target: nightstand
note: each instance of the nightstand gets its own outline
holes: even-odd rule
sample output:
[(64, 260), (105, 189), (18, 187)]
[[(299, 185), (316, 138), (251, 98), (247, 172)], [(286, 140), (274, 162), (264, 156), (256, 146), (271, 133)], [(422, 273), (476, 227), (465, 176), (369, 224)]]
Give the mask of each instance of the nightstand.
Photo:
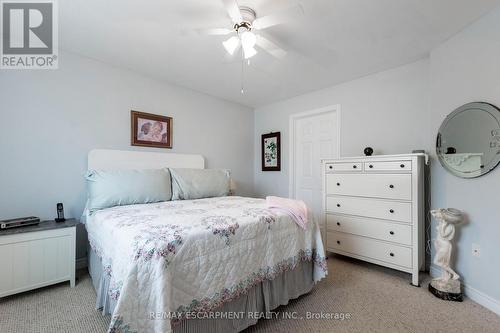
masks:
[(53, 221), (42, 221), (38, 225), (0, 230), (0, 297), (2, 297), (37, 288), (70, 280), (70, 286), (75, 287), (75, 250), (76, 226), (79, 222), (75, 219), (68, 219), (64, 222), (57, 223)]

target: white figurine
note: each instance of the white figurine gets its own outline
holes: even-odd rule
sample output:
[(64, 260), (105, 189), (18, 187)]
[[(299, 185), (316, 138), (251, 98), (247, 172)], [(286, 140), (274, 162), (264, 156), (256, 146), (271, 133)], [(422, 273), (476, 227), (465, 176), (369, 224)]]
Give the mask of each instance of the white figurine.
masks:
[(443, 269), (441, 277), (433, 279), (429, 287), (430, 291), (437, 296), (445, 299), (461, 301), (462, 297), (459, 276), (450, 266), (452, 250), (452, 244), (451, 242), (455, 234), (455, 225), (461, 222), (463, 218), (463, 214), (458, 210), (450, 208), (448, 209), (442, 209), (432, 210), (431, 213), (438, 222), (437, 228), (437, 237), (434, 243), (435, 247), (435, 254), (434, 263)]

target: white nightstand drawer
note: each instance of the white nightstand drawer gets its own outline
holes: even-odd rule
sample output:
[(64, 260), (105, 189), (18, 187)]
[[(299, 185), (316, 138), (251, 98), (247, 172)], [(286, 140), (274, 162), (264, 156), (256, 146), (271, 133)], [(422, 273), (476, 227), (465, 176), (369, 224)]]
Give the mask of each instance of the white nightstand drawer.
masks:
[(374, 199), (354, 197), (332, 196), (326, 197), (326, 211), (329, 213), (345, 214), (350, 215), (360, 216), (411, 223), (412, 221), (412, 216), (411, 212), (412, 206), (411, 202), (404, 202)]
[(406, 171), (410, 172), (412, 169), (412, 165), (411, 161), (407, 161), (403, 160), (401, 161), (384, 161), (370, 162), (366, 162), (364, 163), (365, 169), (365, 171), (369, 172), (372, 171)]
[(361, 172), (363, 168), (363, 163), (359, 162), (346, 163), (340, 162), (338, 163), (327, 163), (325, 164), (326, 172)]
[(327, 247), (331, 249), (337, 250), (348, 253), (378, 260), (408, 268), (412, 268), (412, 252), (411, 248), (406, 247), (394, 244), (387, 243), (380, 241), (368, 238), (341, 233), (333, 232), (328, 232), (327, 237)]
[(355, 196), (373, 197), (404, 200), (411, 200), (412, 194), (411, 174), (343, 174), (335, 173), (326, 175), (326, 188), (327, 194), (331, 194)]
[(327, 214), (327, 230), (330, 231), (341, 232), (363, 236), (401, 244), (408, 245), (412, 245), (412, 231), (411, 225), (407, 225), (395, 223), (388, 221), (357, 217), (349, 216)]

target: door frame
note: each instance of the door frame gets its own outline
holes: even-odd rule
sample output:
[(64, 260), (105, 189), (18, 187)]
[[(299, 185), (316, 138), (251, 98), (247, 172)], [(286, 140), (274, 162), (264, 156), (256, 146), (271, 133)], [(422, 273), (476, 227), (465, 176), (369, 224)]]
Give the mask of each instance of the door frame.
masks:
[(320, 108), (298, 113), (290, 115), (289, 120), (290, 139), (289, 160), (289, 198), (295, 198), (295, 149), (296, 143), (295, 132), (296, 122), (301, 119), (328, 113), (332, 112), (336, 114), (337, 120), (337, 127), (333, 130), (336, 130), (337, 134), (337, 156), (334, 156), (334, 158), (339, 158), (342, 156), (341, 149), (341, 108), (340, 104), (336, 104)]

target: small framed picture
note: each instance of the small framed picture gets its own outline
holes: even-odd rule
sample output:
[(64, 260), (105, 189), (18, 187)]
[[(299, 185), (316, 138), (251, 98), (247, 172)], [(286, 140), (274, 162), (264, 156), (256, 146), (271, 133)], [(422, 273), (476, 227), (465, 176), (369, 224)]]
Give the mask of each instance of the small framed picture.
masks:
[(280, 132), (279, 132), (262, 135), (262, 140), (261, 144), (262, 146), (262, 171), (281, 171), (281, 163), (280, 140)]
[(172, 148), (172, 125), (173, 119), (170, 117), (158, 115), (135, 111), (131, 111), (131, 146), (138, 146), (162, 148)]

